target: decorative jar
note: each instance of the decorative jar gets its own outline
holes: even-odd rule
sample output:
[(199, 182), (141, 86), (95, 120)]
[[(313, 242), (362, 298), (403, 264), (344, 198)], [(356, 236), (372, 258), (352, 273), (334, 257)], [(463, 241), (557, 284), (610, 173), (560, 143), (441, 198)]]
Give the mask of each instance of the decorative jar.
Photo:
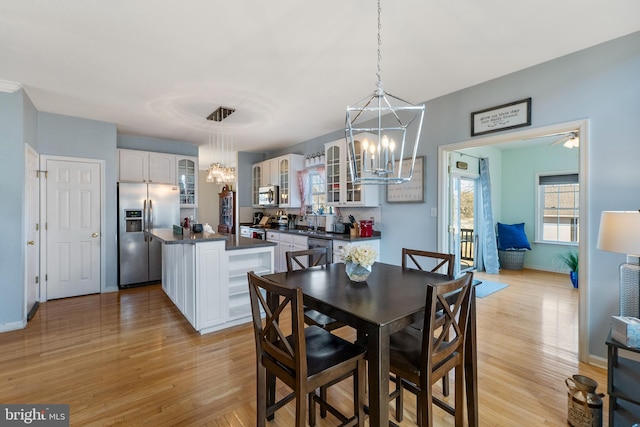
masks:
[(347, 261), (345, 264), (345, 270), (347, 275), (351, 281), (356, 282), (362, 282), (366, 281), (372, 270), (372, 265), (364, 266), (353, 262)]

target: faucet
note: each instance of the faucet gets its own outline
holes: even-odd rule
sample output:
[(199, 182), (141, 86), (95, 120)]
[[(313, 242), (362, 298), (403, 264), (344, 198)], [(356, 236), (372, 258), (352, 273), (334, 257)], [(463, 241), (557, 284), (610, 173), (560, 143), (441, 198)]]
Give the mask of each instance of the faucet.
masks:
[(311, 224), (311, 220), (309, 220), (309, 226), (313, 231), (317, 231), (318, 229), (318, 215), (316, 212), (312, 211), (311, 210), (310, 214), (314, 215), (315, 218), (313, 227)]

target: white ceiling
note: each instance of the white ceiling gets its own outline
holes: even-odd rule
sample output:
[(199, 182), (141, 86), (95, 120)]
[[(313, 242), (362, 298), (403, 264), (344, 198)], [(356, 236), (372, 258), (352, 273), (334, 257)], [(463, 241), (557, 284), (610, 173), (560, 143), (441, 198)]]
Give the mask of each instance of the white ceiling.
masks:
[[(237, 150), (267, 151), (298, 143), (344, 127), (344, 108), (373, 92), (376, 80), (377, 39), (376, 4), (374, 0), (271, 1), (253, 0), (134, 0), (0, 0), (0, 79), (21, 83), (38, 110), (116, 123), (119, 133), (172, 139), (208, 146), (211, 122), (204, 118), (220, 105), (238, 109), (222, 126)], [(636, 0), (544, 0), (525, 2), (497, 0), (385, 0), (382, 5), (382, 80), (387, 91), (415, 104), (640, 30), (640, 2)]]

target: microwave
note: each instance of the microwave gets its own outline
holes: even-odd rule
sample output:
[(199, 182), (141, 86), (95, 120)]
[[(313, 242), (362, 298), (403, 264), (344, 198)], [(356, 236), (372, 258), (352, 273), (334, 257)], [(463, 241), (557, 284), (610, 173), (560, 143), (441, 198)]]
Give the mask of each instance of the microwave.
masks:
[(258, 202), (259, 206), (278, 206), (279, 202), (279, 187), (274, 185), (259, 187), (258, 196)]

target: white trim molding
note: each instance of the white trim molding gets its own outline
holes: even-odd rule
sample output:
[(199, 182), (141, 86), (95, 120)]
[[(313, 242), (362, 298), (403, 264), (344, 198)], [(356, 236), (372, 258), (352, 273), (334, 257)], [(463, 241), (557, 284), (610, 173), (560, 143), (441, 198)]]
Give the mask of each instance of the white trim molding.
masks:
[(18, 82), (14, 82), (0, 79), (0, 92), (4, 92), (11, 93), (15, 92), (22, 88), (22, 84)]

